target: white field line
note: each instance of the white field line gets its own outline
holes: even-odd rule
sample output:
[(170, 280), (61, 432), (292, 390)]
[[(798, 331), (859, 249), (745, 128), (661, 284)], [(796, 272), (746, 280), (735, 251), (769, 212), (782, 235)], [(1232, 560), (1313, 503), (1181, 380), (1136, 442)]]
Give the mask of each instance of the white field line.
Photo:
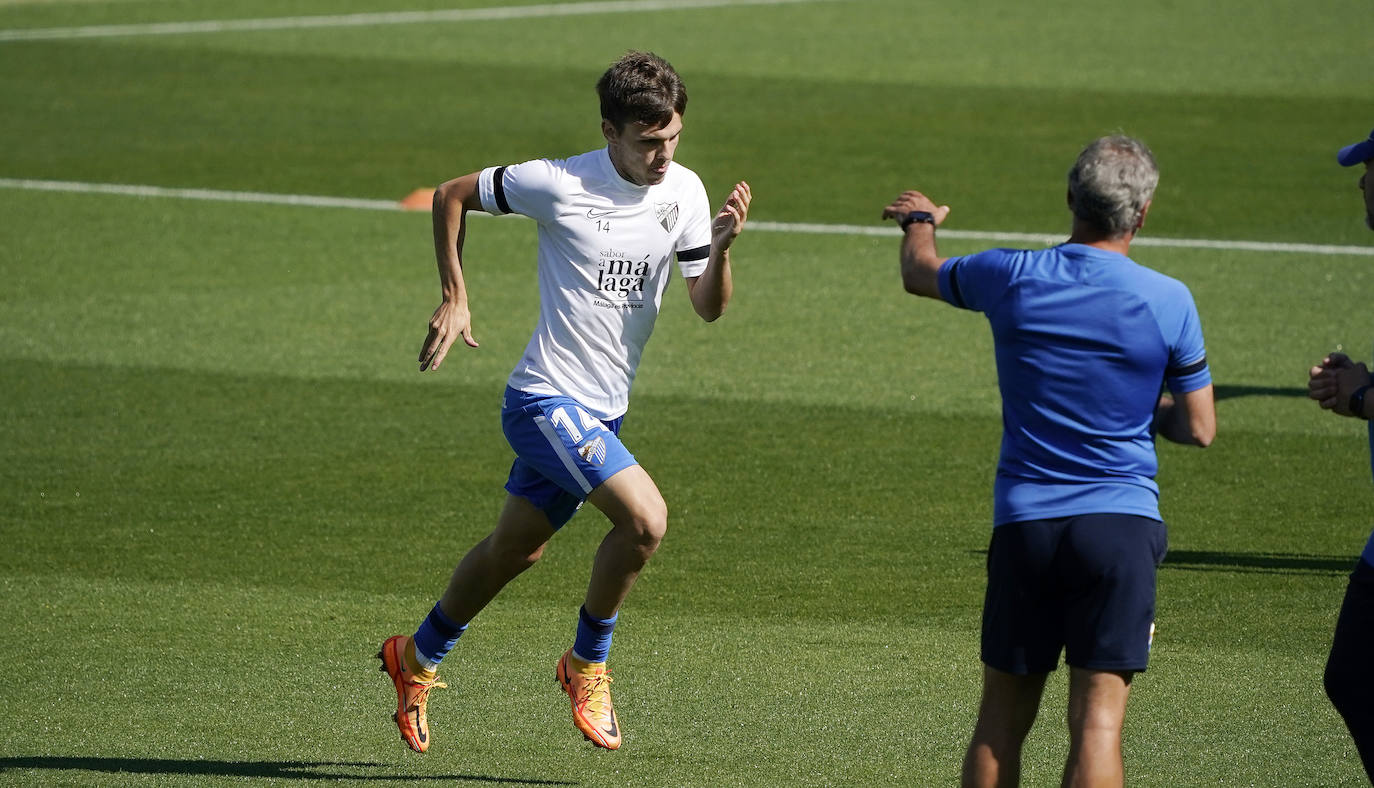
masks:
[[(398, 201), (255, 192), (170, 188), (153, 186), (0, 178), (0, 189), (65, 192), (195, 200), (383, 211), (404, 211)], [(1331, 255), (1374, 256), (1374, 246), (1327, 245), (1226, 240), (1159, 238), (1145, 237), (1132, 241), (1134, 246)], [(900, 233), (892, 224), (856, 225), (751, 221), (749, 227), (752, 231), (791, 233), (895, 237)], [(943, 238), (992, 242), (1050, 245), (1063, 242), (1067, 236), (1063, 234), (1049, 234), (943, 229), (938, 234)]]
[(22, 29), (0, 29), (0, 41), (66, 40), (104, 37), (157, 36), (228, 32), (375, 26), (386, 25), (500, 20), (714, 8), (726, 6), (771, 5), (822, 2), (827, 0), (611, 0), (600, 2), (564, 3), (423, 11), (366, 13), (246, 19)]
[(195, 189), (184, 189), (150, 186), (0, 178), (0, 188), (26, 190), (66, 192), (215, 201), (377, 210), (403, 210), (398, 202), (337, 197)]
[[(1132, 246), (1147, 247), (1195, 248), (1245, 251), (1339, 255), (1374, 256), (1374, 246), (1352, 246), (1248, 241), (1142, 237), (1132, 240)], [(897, 235), (897, 230), (891, 226), (876, 226), (750, 222), (750, 229), (797, 233), (838, 234), (880, 236)], [(938, 236), (951, 239), (1050, 245), (1061, 243), (1067, 239), (1067, 233), (1049, 234), (941, 229)]]

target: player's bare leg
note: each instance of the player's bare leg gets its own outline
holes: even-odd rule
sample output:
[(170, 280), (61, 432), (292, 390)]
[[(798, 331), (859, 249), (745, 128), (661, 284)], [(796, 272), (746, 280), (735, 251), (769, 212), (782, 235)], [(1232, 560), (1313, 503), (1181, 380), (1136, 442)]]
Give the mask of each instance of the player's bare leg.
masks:
[[(437, 608), (457, 627), (464, 627), (512, 579), (536, 562), (554, 531), (545, 514), (523, 498), (509, 495), (496, 528), (466, 554), (453, 573)], [(415, 640), (407, 635), (387, 638), (377, 656), (382, 659), (381, 669), (392, 679), (397, 695), (397, 712), (393, 715), (403, 740), (413, 751), (426, 752), (431, 742), (427, 720), (427, 701), (431, 688), (447, 686), (437, 679), (434, 664), (425, 665), (417, 654)]]
[(612, 529), (603, 540), (596, 554), (585, 603), (588, 611), (602, 618), (608, 618), (616, 613), (645, 565), (657, 549), (667, 530), (667, 507), (656, 485), (642, 467), (634, 465), (617, 473), (591, 493), (588, 499), (612, 522)]
[(439, 602), (443, 612), (458, 624), (465, 624), (473, 619), (499, 592), (504, 586), (539, 560), (547, 543), (555, 532), (544, 512), (522, 497), (508, 495), (495, 529), (466, 554), (455, 569)]
[(982, 697), (975, 730), (963, 762), (962, 783), (963, 788), (1009, 788), (1019, 785), (1022, 746), (1036, 718), (1047, 674), (1015, 675), (985, 666)]
[[(637, 464), (617, 473), (597, 488), (588, 498), (612, 522), (612, 529), (603, 540), (597, 552), (584, 606), (586, 613), (598, 619), (612, 619), (645, 565), (660, 543), (666, 530), (667, 509), (661, 495), (652, 480)], [(593, 743), (608, 749), (617, 749), (621, 743), (621, 733), (609, 690), (611, 678), (605, 662), (585, 662), (570, 648), (558, 661), (556, 673), (560, 685), (569, 696), (575, 725)]]
[(1124, 773), (1121, 750), (1121, 738), (1132, 673), (1101, 671), (1070, 667), (1068, 718), (1071, 740), (1062, 784), (1066, 788), (1103, 788), (1123, 785)]

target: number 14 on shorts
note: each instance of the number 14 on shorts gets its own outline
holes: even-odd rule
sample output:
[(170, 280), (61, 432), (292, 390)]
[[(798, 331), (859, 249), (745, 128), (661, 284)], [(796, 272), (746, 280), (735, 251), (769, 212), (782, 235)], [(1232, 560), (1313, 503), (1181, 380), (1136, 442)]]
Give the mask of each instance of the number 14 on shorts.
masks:
[(586, 461), (600, 464), (604, 463), (606, 455), (605, 441), (601, 436), (597, 436), (583, 444), (584, 434), (605, 430), (604, 424), (579, 407), (572, 408), (582, 429), (580, 430), (568, 413), (567, 407), (559, 406), (550, 413), (550, 419), (554, 426), (563, 430), (577, 446), (578, 454)]

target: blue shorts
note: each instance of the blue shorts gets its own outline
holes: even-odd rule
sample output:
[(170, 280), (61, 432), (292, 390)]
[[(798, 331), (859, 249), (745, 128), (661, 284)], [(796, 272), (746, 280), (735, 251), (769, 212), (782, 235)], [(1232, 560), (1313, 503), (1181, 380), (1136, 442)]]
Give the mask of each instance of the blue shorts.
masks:
[(554, 528), (558, 529), (570, 519), (591, 492), (616, 473), (638, 463), (617, 437), (624, 417), (604, 423), (589, 414), (585, 408), (569, 397), (536, 395), (506, 387), (502, 412), (503, 431), (516, 455), (505, 487), (509, 493), (526, 499), (546, 514)]
[(1046, 673), (1056, 669), (1062, 649), (1068, 665), (1091, 670), (1132, 672), (1145, 670), (1154, 633), (1156, 571), (1167, 550), (1167, 530), (1163, 522), (1145, 517), (1120, 514), (1089, 514), (1069, 517), (1004, 524), (994, 528), (987, 561), (988, 584), (983, 613), (981, 659), (987, 666), (1016, 675)]

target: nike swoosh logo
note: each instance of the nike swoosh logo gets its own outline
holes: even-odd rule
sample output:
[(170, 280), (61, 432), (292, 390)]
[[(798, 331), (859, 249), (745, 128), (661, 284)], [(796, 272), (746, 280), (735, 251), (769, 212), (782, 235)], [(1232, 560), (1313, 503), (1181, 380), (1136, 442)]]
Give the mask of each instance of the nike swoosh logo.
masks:
[(593, 209), (589, 209), (586, 214), (587, 218), (595, 220), (606, 217), (614, 213), (615, 209), (605, 209), (601, 210)]

